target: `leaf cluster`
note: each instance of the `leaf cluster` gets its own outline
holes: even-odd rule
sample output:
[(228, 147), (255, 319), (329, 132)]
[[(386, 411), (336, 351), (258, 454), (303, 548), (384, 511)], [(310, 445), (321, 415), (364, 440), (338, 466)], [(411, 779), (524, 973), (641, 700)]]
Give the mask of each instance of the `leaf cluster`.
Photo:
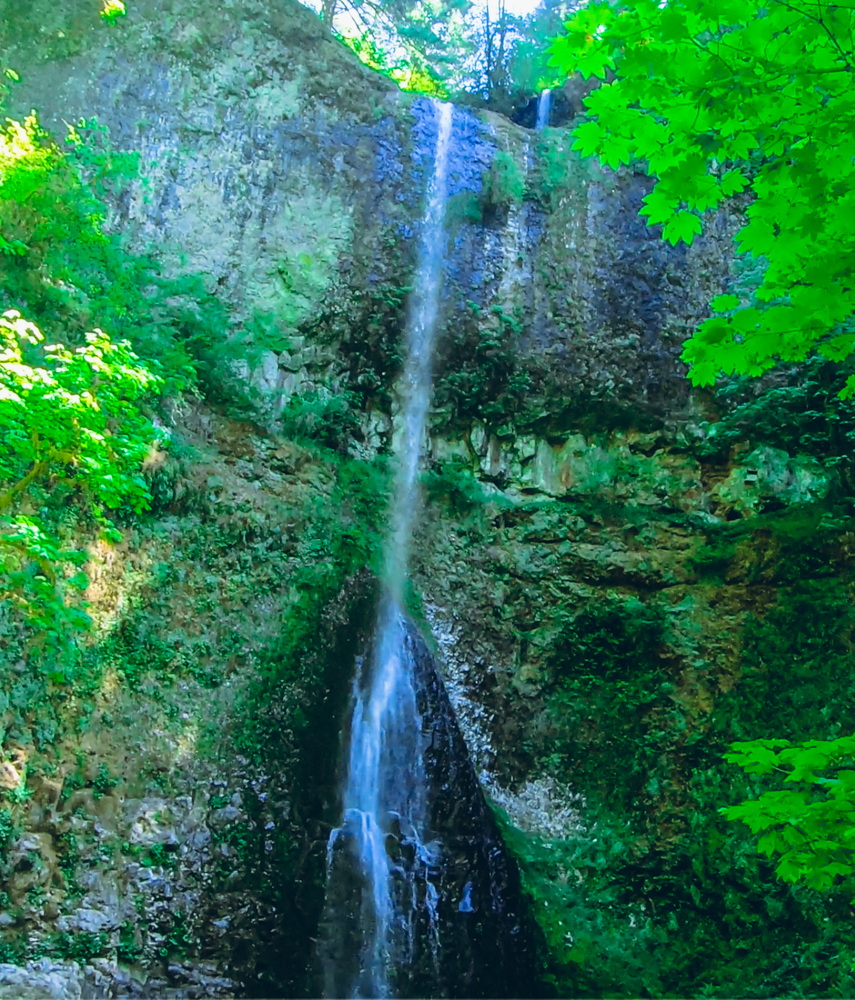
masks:
[(340, 40), (355, 52), (363, 63), (395, 80), (402, 89), (444, 98), (448, 96), (446, 85), (456, 63), (462, 59), (469, 47), (463, 32), (464, 17), (472, 6), (470, 0), (355, 0), (346, 3), (339, 0), (321, 0), (321, 16), (335, 29), (337, 15), (347, 12), (349, 24), (343, 33), (336, 32)]
[(716, 391), (716, 400), (725, 412), (721, 419), (709, 425), (706, 437), (697, 445), (696, 452), (703, 458), (722, 458), (739, 442), (749, 442), (753, 446), (763, 443), (788, 451), (791, 455), (808, 454), (816, 456), (828, 466), (849, 466), (855, 447), (855, 404), (850, 400), (841, 400), (837, 397), (848, 376), (847, 365), (837, 366), (816, 357), (805, 363), (794, 378), (757, 392), (758, 386), (743, 379), (733, 380)]
[[(614, 168), (640, 158), (656, 181), (641, 210), (651, 224), (662, 224), (665, 240), (689, 243), (703, 230), (702, 216), (738, 194), (748, 193), (747, 223), (737, 235), (739, 250), (767, 263), (754, 303), (724, 294), (711, 302), (717, 315), (702, 323), (682, 353), (695, 385), (710, 385), (720, 371), (756, 376), (781, 361), (803, 361), (813, 350), (836, 362), (855, 350), (855, 285), (851, 282), (855, 253), (855, 11), (849, 6), (815, 4), (809, 0), (729, 0), (711, 5), (701, 0), (677, 0), (661, 5), (652, 0), (628, 0), (622, 4), (594, 3), (577, 13), (553, 47), (553, 62), (559, 69), (608, 80), (585, 99), (590, 118), (574, 130), (575, 147)], [(855, 375), (841, 391), (844, 396), (855, 393)]]
[(188, 384), (187, 365), (170, 373), (155, 361), (145, 364), (126, 340), (112, 340), (94, 321), (97, 315), (125, 334), (134, 326), (133, 306), (144, 300), (138, 284), (142, 272), (132, 260), (132, 267), (102, 231), (103, 209), (80, 176), (86, 169), (94, 186), (114, 184), (135, 166), (83, 141), (84, 122), (70, 133), (71, 154), (51, 143), (33, 114), (23, 122), (8, 121), (0, 130), (0, 303), (7, 307), (0, 318), (0, 511), (0, 594), (29, 631), (28, 655), (42, 662), (52, 684), (64, 683), (75, 665), (74, 633), (89, 624), (79, 596), (89, 583), (82, 567), (87, 555), (64, 544), (68, 526), (62, 512), (100, 524), (108, 541), (118, 536), (105, 511), (141, 512), (149, 507), (150, 497), (142, 465), (163, 438), (146, 411), (147, 402), (167, 388)]
[[(118, 237), (104, 232), (106, 198), (116, 201), (137, 173), (137, 155), (112, 151), (105, 129), (93, 121), (82, 120), (70, 128), (64, 150), (54, 144), (33, 114), (20, 123), (8, 118), (0, 136), (0, 309), (16, 308), (45, 332), (47, 338), (73, 346), (83, 343), (87, 332), (100, 327), (117, 340), (128, 339), (141, 356), (161, 362), (166, 391), (173, 392), (192, 387), (197, 377), (193, 366), (210, 358), (197, 349), (199, 312), (209, 328), (218, 329), (224, 325), (221, 318), (210, 314), (203, 289), (188, 283), (163, 280), (152, 260), (125, 252)], [(189, 310), (185, 301), (192, 296), (195, 305)]]
[(347, 444), (359, 430), (358, 394), (348, 391), (333, 392), (323, 389), (317, 389), (310, 392), (295, 395), (288, 402), (281, 416), (282, 433), (293, 440), (346, 451)]
[(855, 866), (855, 737), (848, 736), (829, 741), (813, 740), (797, 745), (782, 739), (765, 739), (734, 743), (725, 758), (751, 774), (782, 776), (783, 787), (763, 792), (759, 797), (722, 810), (727, 819), (744, 821), (755, 834), (761, 833), (757, 848), (770, 857), (776, 857), (776, 875), (787, 881), (803, 881), (811, 887), (821, 890), (830, 888), (841, 879), (851, 880)]
[[(86, 554), (65, 550), (43, 520), (26, 511), (28, 495), (35, 484), (49, 484), (66, 498), (80, 497), (109, 531), (114, 531), (103, 517), (103, 509), (127, 505), (136, 512), (147, 508), (150, 494), (140, 469), (160, 435), (138, 405), (142, 397), (159, 392), (163, 380), (140, 362), (127, 343), (113, 344), (100, 329), (87, 335), (85, 345), (71, 349), (62, 344), (46, 344), (43, 332), (13, 309), (0, 316), (0, 426), (5, 444), (0, 452), (0, 583), (4, 597), (19, 609), (41, 640), (43, 653), (53, 657), (68, 641), (69, 631), (87, 624), (86, 614), (65, 602), (64, 593), (85, 590), (89, 581), (80, 568)], [(62, 580), (67, 566), (78, 569), (68, 579)]]

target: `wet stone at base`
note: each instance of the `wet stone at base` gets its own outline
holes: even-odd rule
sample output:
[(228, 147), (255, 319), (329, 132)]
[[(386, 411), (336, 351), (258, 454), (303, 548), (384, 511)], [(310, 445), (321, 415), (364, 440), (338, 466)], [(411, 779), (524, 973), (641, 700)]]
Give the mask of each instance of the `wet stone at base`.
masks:
[[(534, 968), (534, 945), (515, 863), (507, 856), (497, 825), (480, 788), (443, 685), (425, 643), (411, 623), (405, 622), (402, 649), (406, 672), (417, 694), (417, 708), (423, 724), (420, 735), (425, 816), (420, 845), (405, 834), (386, 836), (399, 941), (405, 940), (407, 952), (397, 958), (388, 994), (400, 997), (528, 997), (537, 979)], [(344, 826), (332, 845), (326, 907), (319, 930), (318, 981), (327, 996), (352, 996), (352, 983), (358, 983), (365, 946), (375, 928), (364, 924), (363, 894), (371, 890), (353, 854), (354, 839)], [(389, 827), (401, 830), (400, 818), (390, 818)]]

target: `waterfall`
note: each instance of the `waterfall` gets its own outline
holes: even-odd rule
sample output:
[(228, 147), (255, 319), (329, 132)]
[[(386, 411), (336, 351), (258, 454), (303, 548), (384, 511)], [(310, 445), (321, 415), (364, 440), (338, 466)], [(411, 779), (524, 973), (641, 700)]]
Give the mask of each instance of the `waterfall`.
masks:
[(432, 357), (442, 266), (452, 105), (432, 100), (437, 130), (437, 141), (407, 326), (407, 354), (404, 375), (403, 425), (391, 525), (385, 553), (384, 588), (375, 633), (373, 654), (359, 663), (353, 686), (349, 755), (343, 795), (344, 821), (330, 836), (327, 852), (328, 901), (337, 895), (349, 897), (352, 903), (337, 945), (329, 949), (325, 961), (326, 996), (385, 997), (396, 995), (396, 972), (413, 960), (417, 928), (427, 922), (434, 959), (438, 963), (437, 892), (430, 875), (438, 860), (438, 847), (424, 841), (428, 807), (424, 752), (428, 743), (419, 711), (414, 647), (401, 606), (408, 565), (409, 546), (418, 499), (417, 477), (430, 398)]
[(418, 499), (416, 482), (431, 388), (432, 357), (441, 277), (444, 238), (443, 225), (447, 195), (447, 176), (453, 112), (452, 104), (432, 101), (437, 119), (437, 139), (434, 168), (429, 188), (427, 209), (423, 224), (418, 268), (411, 300), (407, 332), (407, 352), (404, 376), (404, 435), (401, 443), (391, 531), (386, 553), (385, 582), (393, 601), (399, 603), (406, 578), (410, 538)]
[(551, 106), (551, 88), (546, 88), (540, 94), (538, 100), (537, 112), (536, 131), (540, 132), (548, 125)]

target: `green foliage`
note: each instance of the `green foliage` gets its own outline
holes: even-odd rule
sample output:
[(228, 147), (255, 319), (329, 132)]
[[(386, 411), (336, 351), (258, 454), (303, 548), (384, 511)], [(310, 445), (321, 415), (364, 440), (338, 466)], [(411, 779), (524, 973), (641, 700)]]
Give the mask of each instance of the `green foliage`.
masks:
[(110, 793), (113, 787), (120, 783), (120, 779), (111, 776), (109, 769), (105, 763), (100, 764), (96, 777), (92, 783), (94, 797), (98, 799)]
[(484, 490), (472, 470), (472, 463), (461, 458), (453, 458), (448, 460), (432, 463), (430, 469), (422, 475), (422, 483), (427, 499), (431, 502), (443, 502), (454, 516), (462, 516), (475, 509), (484, 501)]
[(83, 962), (87, 962), (102, 955), (107, 945), (107, 933), (97, 933), (81, 931), (73, 933), (64, 932), (56, 935), (48, 945), (47, 951), (58, 958)]
[(470, 0), (386, 0), (382, 3), (373, 3), (360, 0), (345, 4), (342, 0), (318, 0), (321, 16), (335, 30), (337, 15), (347, 12), (349, 22), (347, 35), (336, 32), (342, 42), (354, 51), (363, 63), (395, 80), (404, 89), (443, 98), (449, 96), (444, 83), (469, 47), (463, 36), (463, 18), (471, 6)]
[[(668, 739), (667, 725), (675, 711), (666, 698), (674, 691), (673, 678), (656, 655), (663, 642), (664, 622), (656, 610), (638, 601), (617, 601), (608, 604), (592, 603), (566, 622), (554, 639), (547, 659), (551, 684), (550, 710), (559, 732), (567, 734), (569, 743), (559, 738), (552, 747), (553, 763), (561, 762), (562, 771), (574, 788), (600, 787), (600, 780), (609, 781), (596, 757), (606, 744), (623, 762), (624, 774), (619, 790), (629, 801), (639, 801), (645, 794), (650, 772)], [(573, 746), (582, 731), (592, 753), (579, 754)]]
[(139, 614), (131, 612), (119, 622), (101, 646), (99, 657), (104, 663), (112, 663), (126, 685), (133, 690), (138, 690), (144, 679), (152, 674), (161, 675), (171, 675), (176, 665), (177, 652), (164, 641)]
[[(798, 582), (780, 589), (777, 602), (742, 625), (743, 672), (736, 679), (698, 663), (687, 675), (666, 655), (674, 622), (691, 615), (691, 608), (654, 597), (644, 602), (599, 597), (566, 618), (549, 643), (535, 633), (524, 633), (521, 654), (529, 662), (540, 649), (552, 732), (532, 735), (532, 751), (543, 769), (578, 791), (582, 834), (569, 841), (547, 840), (508, 827), (505, 838), (520, 860), (525, 883), (541, 933), (543, 972), (558, 996), (846, 997), (853, 991), (855, 943), (849, 883), (822, 892), (780, 881), (743, 824), (730, 822), (718, 812), (758, 798), (768, 786), (767, 779), (727, 765), (723, 758), (732, 740), (788, 738), (793, 741), (843, 735), (855, 709), (855, 660), (849, 642), (848, 591), (834, 578), (806, 581), (801, 569)], [(814, 545), (810, 535), (784, 538), (784, 559), (798, 564), (800, 550)]]
[[(329, 495), (317, 495), (308, 501), (300, 517), (301, 529), (296, 568), (290, 580), (290, 602), (280, 638), (265, 656), (260, 678), (251, 692), (235, 740), (242, 752), (255, 756), (275, 745), (283, 746), (282, 754), (293, 752), (295, 740), (308, 726), (306, 711), (315, 709), (323, 700), (326, 681), (317, 643), (324, 615), (349, 578), (369, 566), (379, 572), (389, 486), (389, 467), (384, 458), (365, 463), (330, 455), (335, 473), (335, 484)], [(282, 704), (282, 685), (296, 685), (287, 703)]]
[(728, 819), (744, 821), (754, 833), (762, 833), (757, 848), (768, 856), (779, 855), (775, 874), (787, 881), (803, 881), (812, 888), (828, 889), (842, 879), (850, 881), (855, 868), (855, 738), (850, 736), (831, 741), (812, 740), (795, 746), (786, 740), (770, 739), (734, 743), (725, 758), (751, 774), (783, 774), (783, 788), (765, 791), (757, 798), (722, 810)]
[(323, 446), (344, 451), (359, 426), (358, 395), (345, 389), (334, 392), (319, 389), (311, 392), (292, 396), (282, 413), (281, 424), (284, 435), (296, 441), (319, 444)]
[[(52, 143), (33, 114), (22, 123), (9, 120), (0, 130), (0, 230), (4, 240), (0, 257), (0, 306), (7, 309), (0, 323), (0, 416), (6, 447), (0, 457), (0, 586), (7, 600), (1, 643), (8, 657), (21, 656), (43, 666), (42, 690), (83, 680), (75, 634), (89, 623), (79, 596), (89, 581), (81, 570), (87, 554), (65, 543), (70, 536), (100, 525), (108, 542), (120, 539), (113, 520), (148, 509), (151, 497), (142, 466), (162, 437), (145, 409), (157, 394), (191, 387), (194, 377), (190, 354), (210, 371), (214, 341), (226, 324), (225, 312), (195, 275), (163, 281), (149, 261), (126, 254), (116, 238), (103, 234), (104, 207), (96, 195), (116, 197), (136, 174), (136, 157), (112, 152), (104, 129), (84, 120), (70, 130), (65, 152)], [(57, 730), (54, 718), (34, 720), (42, 742)], [(30, 712), (43, 717), (45, 701), (34, 688), (29, 692)], [(29, 639), (24, 643), (15, 622), (26, 621)], [(132, 341), (109, 338), (103, 329)]]
[[(84, 119), (69, 129), (65, 150), (56, 147), (33, 114), (22, 123), (9, 120), (0, 131), (0, 233), (8, 250), (0, 255), (0, 309), (16, 307), (46, 333), (47, 339), (73, 346), (83, 343), (87, 332), (100, 327), (114, 339), (129, 339), (138, 355), (159, 362), (167, 393), (192, 386), (196, 376), (189, 351), (200, 338), (199, 324), (208, 326), (208, 337), (223, 326), (221, 317), (211, 314), (209, 296), (194, 275), (170, 282), (161, 278), (153, 261), (126, 253), (118, 237), (105, 234), (102, 228), (106, 213), (102, 198), (117, 199), (137, 174), (137, 155), (113, 151), (104, 128)], [(192, 354), (194, 361), (208, 361)]]
[[(778, 601), (761, 617), (750, 617), (745, 624), (742, 647), (742, 673), (737, 686), (719, 696), (710, 724), (722, 742), (759, 738), (816, 739), (830, 735), (836, 738), (846, 726), (855, 706), (855, 662), (848, 639), (852, 626), (847, 588), (834, 578), (816, 580), (804, 579), (809, 573), (799, 569), (792, 584), (779, 590)], [(811, 543), (811, 536), (804, 540), (795, 540), (783, 553), (784, 560), (796, 561), (799, 549)]]
[(553, 206), (565, 191), (578, 154), (571, 149), (570, 137), (565, 131), (545, 130), (537, 136), (537, 154), (535, 162), (536, 172), (532, 189), (548, 206)]
[(847, 377), (846, 366), (836, 366), (815, 357), (807, 362), (790, 384), (776, 386), (758, 393), (748, 379), (737, 379), (721, 387), (715, 396), (727, 409), (722, 419), (709, 425), (705, 439), (696, 448), (701, 457), (724, 458), (734, 444), (747, 441), (752, 446), (766, 444), (787, 451), (790, 455), (807, 454), (817, 457), (828, 468), (836, 468), (849, 481), (852, 454), (855, 449), (855, 403), (836, 397)]
[(4, 597), (13, 604), (31, 628), (42, 657), (53, 662), (52, 681), (63, 682), (62, 664), (71, 654), (74, 630), (86, 625), (86, 615), (66, 601), (65, 595), (86, 589), (89, 580), (79, 570), (86, 554), (65, 550), (43, 520), (24, 512), (33, 485), (49, 482), (58, 500), (83, 499), (93, 515), (114, 535), (115, 531), (103, 516), (103, 508), (116, 508), (125, 504), (138, 511), (148, 506), (149, 492), (140, 468), (159, 436), (139, 406), (140, 398), (158, 391), (163, 381), (140, 362), (127, 343), (113, 344), (100, 330), (86, 335), (85, 345), (71, 349), (60, 343), (45, 346), (42, 332), (12, 309), (0, 317), (0, 422), (6, 447), (0, 459), (0, 577)]
[[(453, 427), (470, 426), (473, 420), (481, 420), (492, 429), (505, 425), (523, 411), (531, 384), (530, 374), (519, 365), (517, 347), (519, 327), (516, 319), (504, 313), (500, 306), (494, 306), (489, 322), (461, 325), (446, 339), (441, 376), (435, 381), (434, 404), (439, 411), (445, 410)], [(476, 317), (479, 310), (475, 305)]]
[(0, 940), (0, 963), (16, 965), (23, 965), (26, 961), (26, 955), (23, 943), (19, 940)]
[(564, 626), (553, 647), (551, 664), (553, 681), (565, 691), (572, 689), (580, 694), (589, 695), (603, 691), (612, 704), (604, 706), (609, 714), (622, 713), (628, 704), (643, 705), (657, 696), (656, 679), (659, 671), (647, 672), (644, 667), (655, 661), (653, 654), (662, 641), (663, 623), (653, 610), (638, 601), (609, 605), (596, 604), (585, 608)]
[(174, 952), (183, 957), (192, 941), (191, 935), (186, 921), (186, 916), (183, 912), (179, 911), (173, 914), (172, 921), (159, 952), (160, 956), (165, 958)]
[(136, 932), (134, 922), (128, 919), (123, 922), (119, 930), (119, 938), (116, 950), (118, 961), (128, 964), (133, 964), (137, 962), (141, 956), (142, 950), (136, 943)]
[(367, 30), (356, 36), (338, 34), (339, 39), (356, 54), (362, 63), (396, 81), (401, 89), (444, 99), (448, 97), (447, 91), (441, 80), (436, 74), (436, 70), (408, 52), (403, 54), (396, 60), (380, 46), (371, 30)]
[(5, 807), (0, 809), (0, 862), (3, 860), (5, 853), (15, 834), (15, 827), (11, 811)]
[(34, 480), (50, 478), (71, 486), (84, 485), (95, 506), (115, 509), (124, 502), (137, 512), (148, 507), (149, 491), (140, 470), (159, 434), (137, 404), (142, 397), (159, 392), (163, 380), (143, 365), (127, 343), (113, 344), (101, 330), (86, 334), (85, 345), (71, 350), (61, 343), (46, 345), (43, 333), (13, 309), (0, 316), (0, 419), (7, 450), (0, 458), (0, 479), (12, 485), (0, 495), (0, 509), (7, 510)]
[(569, 10), (578, 5), (574, 3), (569, 4), (564, 0), (542, 0), (535, 9), (525, 18), (520, 26), (518, 36), (513, 39), (508, 57), (508, 76), (513, 96), (533, 94), (539, 94), (543, 89), (561, 86), (565, 75), (550, 65), (551, 44), (556, 35), (561, 31)]
[[(749, 190), (748, 223), (737, 235), (740, 251), (768, 263), (753, 303), (728, 294), (712, 301), (717, 315), (700, 326), (683, 350), (695, 385), (710, 385), (720, 371), (756, 376), (781, 361), (803, 361), (812, 350), (833, 361), (841, 361), (855, 350), (855, 290), (850, 279), (855, 251), (855, 103), (853, 97), (855, 11), (848, 7), (735, 0), (712, 6), (699, 0), (678, 0), (659, 6), (644, 0), (630, 0), (625, 5), (593, 4), (578, 12), (552, 47), (554, 63), (562, 71), (617, 78), (594, 91), (585, 101), (592, 118), (575, 128), (575, 147), (614, 168), (641, 157), (657, 181), (642, 210), (649, 224), (664, 223), (663, 238), (690, 243), (702, 229), (701, 215), (742, 192)], [(850, 377), (841, 395), (855, 394), (855, 376)]]
[(147, 851), (141, 860), (141, 866), (148, 868), (174, 868), (177, 860), (175, 855), (167, 849), (166, 845), (162, 843), (154, 843)]
[(525, 188), (525, 178), (523, 172), (512, 153), (500, 149), (495, 155), (489, 169), (486, 173), (483, 186), (483, 197), (488, 205), (504, 208), (508, 208), (522, 201)]
[(120, 18), (126, 16), (126, 7), (123, 0), (104, 0), (104, 4), (100, 13), (102, 20), (109, 24), (113, 24)]
[(78, 865), (80, 861), (80, 852), (76, 837), (73, 831), (68, 831), (57, 838), (59, 849), (57, 866), (63, 876), (66, 890), (70, 897), (81, 896), (85, 890), (78, 881), (76, 874)]
[[(744, 768), (750, 774), (783, 776), (782, 787), (755, 793), (757, 797), (723, 810), (728, 819), (745, 821), (754, 833), (762, 833), (758, 848), (769, 856), (779, 856), (775, 872), (786, 881), (803, 881), (812, 888), (826, 889), (851, 877), (851, 854), (847, 829), (855, 810), (855, 794), (849, 776), (852, 737), (836, 736), (849, 728), (850, 713), (855, 709), (855, 673), (845, 637), (852, 628), (847, 592), (834, 580), (827, 583), (799, 583), (783, 593), (781, 603), (761, 621), (750, 622), (746, 631), (742, 700), (753, 706), (756, 714), (752, 725), (735, 719), (731, 731), (737, 736), (760, 735), (759, 739), (734, 742), (725, 759)], [(774, 722), (759, 722), (764, 709)], [(807, 736), (823, 737), (835, 735), (836, 739), (802, 739)]]
[(26, 768), (24, 768), (20, 778), (18, 784), (5, 793), (5, 797), (13, 804), (20, 804), (28, 800), (32, 794), (31, 790), (28, 788), (26, 780)]

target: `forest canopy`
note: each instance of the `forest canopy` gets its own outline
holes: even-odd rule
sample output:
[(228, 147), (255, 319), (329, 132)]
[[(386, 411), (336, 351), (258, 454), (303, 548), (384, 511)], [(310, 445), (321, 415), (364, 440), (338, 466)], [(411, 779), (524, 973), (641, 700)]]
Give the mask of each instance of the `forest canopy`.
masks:
[(474, 3), (470, 0), (397, 0), (378, 3), (368, 0), (307, 0), (307, 4), (317, 10), (325, 21), (364, 63), (394, 78), (402, 87), (466, 103), (478, 103), (507, 114), (534, 94), (561, 81), (561, 73), (549, 65), (549, 45), (572, 10), (578, 6), (578, 0), (545, 0), (525, 14), (508, 6), (504, 0)]

